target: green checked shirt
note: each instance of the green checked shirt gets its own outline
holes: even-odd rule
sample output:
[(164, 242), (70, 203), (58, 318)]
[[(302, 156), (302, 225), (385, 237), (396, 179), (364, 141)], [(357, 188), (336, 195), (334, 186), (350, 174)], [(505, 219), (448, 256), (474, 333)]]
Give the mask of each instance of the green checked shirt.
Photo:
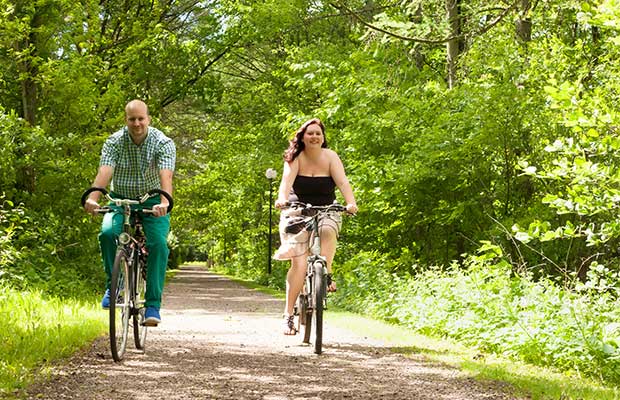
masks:
[(161, 189), (159, 171), (163, 169), (174, 171), (176, 156), (176, 148), (174, 142), (160, 131), (148, 126), (148, 133), (144, 142), (140, 145), (136, 145), (131, 139), (126, 126), (123, 129), (111, 135), (104, 143), (101, 155), (100, 166), (109, 166), (114, 167), (111, 186), (111, 191), (120, 196), (127, 198), (137, 198), (152, 189)]

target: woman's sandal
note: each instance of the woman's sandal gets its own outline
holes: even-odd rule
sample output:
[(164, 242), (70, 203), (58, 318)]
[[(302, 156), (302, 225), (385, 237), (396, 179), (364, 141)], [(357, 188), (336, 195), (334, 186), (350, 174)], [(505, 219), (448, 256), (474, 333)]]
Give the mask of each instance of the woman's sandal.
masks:
[(296, 335), (298, 331), (297, 330), (295, 326), (294, 319), (294, 315), (285, 315), (284, 318), (285, 329), (284, 330), (284, 335)]
[[(330, 292), (336, 292), (337, 290), (335, 283), (335, 282), (332, 277), (332, 274), (326, 274), (326, 281), (327, 291)], [(333, 287), (332, 285), (333, 283)]]

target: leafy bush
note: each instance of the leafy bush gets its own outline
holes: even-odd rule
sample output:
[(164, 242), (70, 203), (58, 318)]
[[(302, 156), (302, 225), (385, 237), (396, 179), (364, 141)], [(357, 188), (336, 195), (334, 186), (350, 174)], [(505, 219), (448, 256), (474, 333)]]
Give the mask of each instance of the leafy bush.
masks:
[(23, 230), (25, 225), (28, 221), (24, 209), (20, 206), (16, 206), (10, 200), (6, 200), (4, 195), (0, 195), (0, 279), (13, 281), (22, 278), (14, 269), (16, 263), (22, 256), (22, 252), (15, 247), (14, 242), (14, 238)]
[(620, 310), (620, 301), (612, 289), (620, 283), (616, 274), (601, 266), (590, 270), (587, 281), (575, 290), (566, 289), (547, 278), (534, 280), (532, 276), (515, 274), (510, 264), (494, 257), (473, 256), (468, 258), (465, 269), (455, 264), (446, 270), (431, 268), (413, 276), (389, 274), (389, 263), (379, 255), (372, 253), (361, 253), (345, 264), (346, 273), (334, 300), (340, 305), (354, 311), (365, 313), (407, 326), (420, 333), (442, 337), (447, 336), (487, 351), (535, 364), (555, 367), (561, 370), (572, 370), (589, 376), (601, 378), (614, 384), (620, 384)]

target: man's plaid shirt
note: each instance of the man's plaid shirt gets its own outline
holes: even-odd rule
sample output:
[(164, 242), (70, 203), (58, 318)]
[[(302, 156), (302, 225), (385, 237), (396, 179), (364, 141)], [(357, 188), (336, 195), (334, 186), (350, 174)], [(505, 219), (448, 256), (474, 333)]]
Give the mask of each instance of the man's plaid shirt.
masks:
[(152, 189), (161, 189), (159, 171), (163, 169), (174, 171), (176, 156), (176, 148), (174, 142), (157, 129), (149, 127), (147, 136), (144, 142), (138, 146), (130, 138), (127, 127), (126, 127), (110, 136), (104, 144), (101, 155), (100, 166), (106, 165), (114, 168), (111, 189), (115, 194), (127, 198), (137, 198)]

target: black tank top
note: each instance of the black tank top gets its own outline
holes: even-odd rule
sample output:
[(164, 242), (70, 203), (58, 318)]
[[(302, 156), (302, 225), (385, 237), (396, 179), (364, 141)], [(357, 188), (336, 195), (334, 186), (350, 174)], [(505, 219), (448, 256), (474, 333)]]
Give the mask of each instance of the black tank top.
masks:
[(289, 200), (292, 201), (296, 200), (304, 203), (308, 203), (314, 205), (329, 205), (333, 203), (336, 198), (335, 193), (336, 184), (331, 176), (325, 176), (313, 177), (297, 175), (293, 184), (292, 192)]

